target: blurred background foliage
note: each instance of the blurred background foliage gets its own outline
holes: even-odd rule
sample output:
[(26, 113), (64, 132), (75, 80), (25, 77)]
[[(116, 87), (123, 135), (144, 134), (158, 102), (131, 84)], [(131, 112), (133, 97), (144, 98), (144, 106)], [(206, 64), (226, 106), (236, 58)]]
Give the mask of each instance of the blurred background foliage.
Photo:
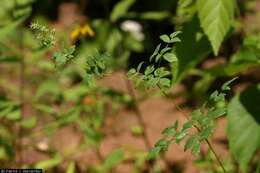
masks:
[[(104, 116), (116, 114), (117, 110), (123, 107), (132, 108), (133, 101), (129, 94), (108, 88), (99, 84), (99, 79), (104, 76), (91, 77), (86, 74), (86, 58), (92, 55), (100, 59), (104, 56), (107, 60), (106, 76), (118, 71), (125, 71), (143, 61), (147, 62), (148, 58), (160, 41), (159, 36), (163, 34), (169, 34), (176, 30), (182, 30), (180, 38), (183, 42), (175, 44), (174, 51), (178, 58), (178, 62), (168, 63), (162, 62), (165, 67), (171, 71), (172, 88), (182, 84), (187, 88), (185, 92), (179, 94), (187, 99), (187, 106), (192, 107), (198, 105), (225, 80), (232, 76), (240, 76), (238, 88), (248, 88), (241, 97), (248, 92), (259, 100), (259, 85), (260, 43), (260, 8), (256, 0), (238, 1), (234, 14), (235, 20), (229, 23), (230, 27), (218, 52), (214, 51), (215, 45), (201, 26), (201, 22), (195, 0), (77, 0), (73, 1), (63, 0), (1, 0), (0, 13), (0, 153), (0, 167), (36, 167), (45, 169), (51, 172), (65, 172), (72, 173), (81, 171), (72, 157), (86, 148), (94, 148), (101, 161), (97, 164), (90, 167), (88, 171), (92, 172), (103, 173), (111, 171), (116, 165), (128, 159), (123, 153), (123, 149), (116, 149), (105, 158), (100, 157), (99, 146), (104, 136), (103, 131)], [(254, 124), (254, 128), (250, 129), (248, 133), (256, 131), (259, 136), (254, 138), (255, 144), (248, 144), (248, 138), (244, 138), (237, 144), (238, 134), (243, 132), (234, 131), (234, 117), (228, 117), (230, 131), (228, 135), (230, 140), (232, 153), (244, 172), (255, 170), (258, 157), (253, 157), (260, 145), (260, 139), (259, 122), (256, 115), (260, 113), (259, 109), (252, 108), (253, 112), (241, 114), (249, 118), (248, 123)], [(76, 149), (60, 153), (52, 148), (47, 142), (37, 143), (36, 140), (48, 138), (56, 130), (72, 124), (80, 133), (83, 139)], [(29, 27), (32, 21), (37, 22), (55, 29), (56, 47), (45, 47), (40, 44)], [(65, 49), (76, 44), (76, 50), (71, 52), (75, 58), (58, 71), (54, 64), (52, 55), (59, 50)], [(19, 156), (24, 154), (18, 144), (22, 141), (24, 147), (28, 147), (47, 154), (49, 157), (29, 162), (20, 163)], [(142, 172), (145, 162), (145, 152), (137, 152), (131, 156), (134, 161), (133, 172)], [(233, 114), (234, 109), (252, 109), (237, 99), (241, 95), (237, 95), (231, 103), (229, 110)], [(248, 153), (239, 153), (242, 145), (251, 145)], [(132, 127), (133, 133), (141, 135), (144, 127)], [(200, 166), (208, 163), (208, 159), (197, 161)], [(227, 161), (231, 171), (235, 171), (234, 164)], [(58, 166), (65, 162), (66, 168)], [(217, 169), (210, 172), (221, 172)], [(255, 86), (252, 90), (247, 86)], [(97, 53), (97, 50), (106, 55)], [(148, 97), (144, 93), (144, 99)], [(203, 171), (205, 166), (201, 166)]]

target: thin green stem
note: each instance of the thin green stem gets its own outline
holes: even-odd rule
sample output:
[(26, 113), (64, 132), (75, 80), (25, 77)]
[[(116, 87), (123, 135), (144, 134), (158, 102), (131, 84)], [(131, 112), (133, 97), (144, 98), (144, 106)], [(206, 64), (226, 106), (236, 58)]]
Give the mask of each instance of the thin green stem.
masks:
[[(209, 148), (213, 153), (217, 160), (217, 161), (222, 169), (224, 173), (228, 173), (227, 172), (224, 166), (216, 152), (212, 145), (209, 141), (208, 139), (205, 139), (206, 142), (209, 147)], [(189, 116), (177, 105), (175, 105), (175, 108), (183, 114), (187, 120), (189, 120)], [(159, 85), (157, 85), (158, 87), (166, 98), (171, 98), (171, 96), (164, 91)], [(198, 126), (194, 125), (192, 126), (199, 132), (201, 132), (201, 130)]]
[(224, 173), (228, 173), (227, 172), (222, 162), (214, 149), (212, 145), (208, 140), (209, 139), (205, 139), (206, 142), (210, 149), (213, 153), (217, 160), (217, 161), (221, 167)]

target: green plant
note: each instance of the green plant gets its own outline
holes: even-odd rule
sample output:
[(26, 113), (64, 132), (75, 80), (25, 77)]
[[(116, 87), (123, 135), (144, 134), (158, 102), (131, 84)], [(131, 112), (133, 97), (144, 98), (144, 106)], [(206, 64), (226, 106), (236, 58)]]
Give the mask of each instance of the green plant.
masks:
[[(12, 167), (16, 165), (31, 167), (41, 167), (49, 171), (57, 171), (61, 164), (68, 163), (66, 173), (78, 172), (78, 161), (73, 160), (74, 156), (86, 149), (93, 149), (98, 157), (99, 164), (91, 166), (91, 172), (110, 172), (119, 164), (126, 161), (135, 164), (134, 172), (139, 172), (146, 167), (153, 172), (160, 171), (170, 172), (170, 165), (165, 161), (164, 154), (172, 142), (185, 143), (184, 150), (190, 150), (195, 155), (199, 155), (201, 143), (204, 142), (208, 145), (220, 166), (209, 171), (221, 172), (231, 171), (254, 172), (260, 169), (259, 162), (259, 130), (258, 107), (259, 97), (258, 71), (260, 59), (259, 34), (260, 28), (255, 21), (250, 25), (246, 24), (248, 14), (258, 15), (254, 10), (255, 1), (215, 0), (207, 0), (151, 1), (121, 0), (117, 2), (101, 1), (88, 2), (99, 10), (89, 10), (86, 18), (90, 19), (85, 23), (78, 25), (93, 27), (92, 38), (85, 37), (83, 33), (76, 39), (70, 40), (67, 28), (56, 33), (43, 17), (52, 18), (52, 16), (42, 13), (42, 9), (58, 5), (63, 1), (49, 3), (43, 1), (21, 0), (3, 0), (0, 10), (0, 66), (1, 70), (0, 87), (0, 164), (4, 167)], [(190, 107), (194, 110), (187, 116), (187, 121), (182, 125), (177, 121), (163, 131), (163, 136), (151, 150), (152, 145), (148, 138), (147, 125), (144, 120), (145, 116), (140, 108), (141, 102), (150, 98), (150, 93), (159, 88), (159, 95), (168, 98), (168, 102), (176, 98), (167, 92), (181, 83), (187, 88), (182, 96), (192, 101), (197, 105), (203, 102), (199, 108)], [(148, 156), (153, 161), (146, 161), (143, 152), (136, 155), (132, 158), (124, 157), (122, 149), (115, 149), (106, 159), (100, 152), (100, 145), (105, 136), (103, 130), (104, 120), (108, 114), (117, 115), (117, 109), (122, 107), (132, 108), (138, 121), (136, 126), (131, 127), (132, 134), (142, 138), (147, 150), (151, 149)], [(52, 148), (38, 149), (43, 153), (48, 155), (48, 159), (27, 165), (23, 161), (21, 153), (24, 148), (38, 148), (31, 142), (41, 137), (46, 137), (67, 126), (74, 126), (82, 136), (82, 140), (77, 148), (64, 153)], [(228, 126), (227, 136), (232, 157), (240, 166), (228, 169), (215, 152), (210, 141), (210, 137), (214, 132), (216, 120), (227, 113)], [(137, 96), (130, 82), (126, 79), (127, 93), (120, 92), (101, 86), (98, 81), (104, 77), (113, 74), (116, 70), (128, 71), (127, 76), (134, 82), (136, 87), (149, 92), (144, 92)], [(236, 93), (230, 102), (226, 101), (226, 91), (230, 90), (229, 85), (232, 80), (224, 84), (220, 90), (214, 92), (208, 96), (208, 92), (215, 89), (215, 85), (234, 76), (241, 76), (236, 84), (236, 88), (246, 85), (252, 85), (240, 93)], [(167, 32), (173, 28), (180, 30), (169, 35), (160, 35), (162, 43), (153, 48), (157, 43), (155, 35)], [(157, 159), (160, 153), (166, 166), (165, 170), (159, 170)], [(22, 24), (29, 22), (25, 19), (40, 21), (30, 25), (30, 30)], [(84, 1), (77, 1), (82, 9), (78, 10), (84, 15)], [(215, 164), (205, 158), (206, 167), (210, 167)], [(141, 56), (148, 55), (147, 59), (136, 59), (137, 55)], [(136, 65), (138, 61), (137, 68), (127, 69), (127, 66)], [(24, 137), (29, 141), (28, 145), (23, 144)], [(19, 80), (19, 87), (12, 82)], [(59, 21), (51, 21), (59, 26)], [(176, 106), (179, 111), (183, 112), (181, 108)], [(130, 29), (125, 25), (131, 25)], [(221, 60), (221, 64), (215, 61)]]

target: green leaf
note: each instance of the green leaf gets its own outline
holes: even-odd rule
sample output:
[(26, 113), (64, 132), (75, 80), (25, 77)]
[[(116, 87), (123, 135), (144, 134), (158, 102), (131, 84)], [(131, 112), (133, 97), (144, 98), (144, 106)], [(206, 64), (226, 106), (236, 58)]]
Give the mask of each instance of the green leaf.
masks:
[(162, 67), (158, 68), (157, 68), (154, 73), (155, 76), (158, 77), (164, 77), (170, 74), (170, 72), (166, 70)]
[(214, 54), (217, 55), (221, 44), (230, 28), (234, 17), (235, 6), (235, 1), (233, 0), (197, 0), (196, 4), (197, 6), (199, 19), (200, 19), (201, 26), (208, 37), (210, 41), (214, 51)]
[(117, 149), (113, 151), (112, 151), (108, 156), (102, 165), (97, 168), (98, 172), (101, 173), (105, 173), (109, 172), (121, 162), (123, 161), (124, 157), (124, 153), (122, 149)]
[(176, 31), (174, 32), (170, 35), (170, 37), (171, 39), (177, 36), (183, 32), (181, 31)]
[(238, 79), (238, 77), (236, 77), (224, 83), (221, 88), (222, 91), (227, 91), (231, 90), (230, 85), (232, 82)]
[(186, 142), (185, 146), (184, 147), (184, 151), (185, 151), (189, 149), (193, 146), (197, 139), (196, 136), (191, 136), (191, 138), (190, 136)]
[(192, 152), (192, 154), (197, 155), (200, 153), (200, 144), (199, 140), (195, 140), (191, 150)]
[(260, 109), (259, 105), (260, 101), (260, 89), (256, 87), (251, 87), (240, 94), (234, 97), (231, 101), (228, 106), (228, 123), (227, 134), (229, 142), (229, 146), (234, 157), (239, 164), (244, 173), (248, 171), (249, 163), (257, 149), (259, 149), (260, 145), (260, 117), (259, 115)]
[(37, 117), (36, 116), (32, 116), (32, 117), (22, 120), (21, 125), (23, 128), (30, 129), (34, 127), (36, 125), (37, 121)]
[(54, 56), (55, 64), (58, 68), (59, 68), (65, 65), (67, 61), (66, 55), (60, 52), (55, 52), (53, 56)]
[(156, 147), (160, 148), (160, 152), (162, 152), (167, 151), (169, 146), (170, 142), (164, 139), (160, 139), (155, 145), (155, 147)]
[(222, 108), (213, 108), (209, 110), (208, 115), (209, 116), (213, 118), (218, 118), (226, 114), (226, 108), (224, 107)]
[(171, 43), (181, 42), (181, 39), (177, 37), (173, 38), (170, 40), (170, 44)]
[(143, 64), (145, 63), (143, 62), (141, 62), (138, 66), (136, 71), (139, 72), (140, 72), (141, 69)]
[(135, 0), (122, 0), (116, 4), (111, 13), (110, 18), (113, 22), (117, 21), (117, 20), (125, 15), (129, 9), (135, 2)]
[(49, 169), (59, 165), (62, 161), (61, 157), (57, 156), (51, 159), (39, 161), (34, 167), (34, 168), (39, 169)]
[(136, 74), (136, 70), (133, 68), (132, 68), (128, 71), (127, 76), (131, 76), (135, 74)]
[(161, 35), (160, 38), (160, 39), (166, 43), (170, 43), (170, 37), (168, 35), (164, 34), (165, 35)]
[(6, 115), (6, 118), (10, 120), (15, 121), (19, 120), (21, 118), (21, 114), (20, 109), (17, 109), (13, 111), (8, 113), (8, 115)]
[(200, 134), (201, 139), (208, 139), (212, 133), (213, 131), (213, 127), (207, 127), (205, 130), (204, 128)]
[(75, 164), (76, 163), (72, 162), (68, 165), (66, 172), (67, 173), (75, 173)]
[(160, 86), (165, 87), (170, 87), (171, 83), (171, 80), (166, 78), (160, 78), (159, 83)]
[(156, 147), (155, 147), (153, 148), (149, 151), (149, 152), (147, 156), (147, 160), (150, 160), (155, 158), (159, 155), (160, 151), (160, 148)]
[(168, 127), (162, 131), (162, 134), (170, 136), (175, 136), (175, 135), (177, 131), (176, 132), (178, 125), (176, 120), (175, 124), (171, 125), (173, 126)]
[(187, 122), (183, 125), (183, 129), (181, 130), (186, 130), (192, 127), (192, 126), (191, 122)]
[(135, 125), (130, 128), (132, 134), (137, 135), (142, 135), (144, 131), (143, 127), (139, 125)]
[(136, 17), (140, 17), (142, 19), (147, 20), (151, 20), (155, 21), (156, 20), (161, 20), (169, 17), (172, 15), (167, 11), (147, 11), (149, 12), (144, 12), (140, 14), (141, 13), (136, 14)]
[(165, 47), (167, 48), (163, 48), (160, 52), (161, 56), (162, 55), (172, 49), (173, 48)]
[(152, 60), (159, 52), (161, 45), (160, 43), (159, 46), (158, 44), (155, 50), (151, 56), (150, 57), (150, 61), (152, 61)]
[[(184, 24), (183, 28), (183, 32), (180, 36), (180, 38), (182, 42), (178, 44), (176, 44), (176, 48), (175, 52), (178, 58), (178, 60), (177, 65), (175, 62), (171, 64), (173, 83), (175, 83), (179, 82), (187, 75), (188, 75), (189, 70), (195, 67), (200, 61), (207, 57), (207, 56), (212, 50), (209, 42), (206, 36), (201, 29), (199, 25), (198, 17), (194, 17), (191, 21)], [(198, 35), (203, 36), (201, 37), (197, 37)]]
[(174, 62), (178, 61), (178, 60), (177, 56), (173, 53), (167, 53), (163, 55), (163, 58), (167, 61), (171, 63)]
[(149, 66), (147, 66), (145, 70), (144, 74), (147, 75), (151, 74), (155, 69), (153, 65)]
[(146, 83), (147, 87), (149, 88), (153, 88), (154, 87), (159, 83), (160, 79), (161, 78), (156, 77), (154, 78), (150, 78)]
[(9, 33), (13, 33), (11, 32), (16, 28), (23, 22), (28, 18), (26, 17), (30, 17), (27, 15), (25, 16), (24, 16), (20, 18), (15, 21), (14, 21), (6, 26), (5, 27), (1, 27), (0, 30), (0, 39), (4, 39), (7, 35), (8, 36)]
[(183, 140), (187, 134), (187, 131), (185, 130), (181, 130), (183, 131), (178, 132), (175, 137), (176, 141), (176, 143), (180, 143), (182, 139)]

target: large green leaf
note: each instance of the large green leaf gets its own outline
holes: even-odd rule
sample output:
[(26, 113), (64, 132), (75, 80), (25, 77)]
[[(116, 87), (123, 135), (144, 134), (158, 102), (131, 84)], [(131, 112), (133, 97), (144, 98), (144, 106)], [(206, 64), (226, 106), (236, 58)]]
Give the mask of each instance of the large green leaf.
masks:
[(121, 0), (121, 1), (117, 3), (112, 11), (110, 18), (113, 21), (115, 21), (122, 17), (126, 14), (128, 10), (135, 2), (135, 0)]
[(233, 98), (228, 107), (228, 127), (227, 132), (229, 143), (230, 148), (233, 155), (236, 160), (239, 164), (243, 172), (247, 172), (249, 163), (252, 157), (256, 151), (260, 146), (260, 109), (259, 105), (260, 101), (260, 86), (256, 87), (252, 87), (246, 90)]
[(232, 22), (234, 16), (235, 6), (235, 1), (233, 0), (197, 0), (197, 5), (198, 13), (201, 25), (201, 26), (208, 37), (210, 41), (214, 51), (215, 55), (217, 55), (221, 44), (223, 42), (224, 38), (231, 26), (231, 22)]
[(28, 15), (27, 15), (25, 16), (24, 16), (20, 18), (5, 26), (0, 28), (0, 39), (3, 39), (9, 35), (7, 34), (9, 34), (23, 22), (25, 21), (26, 18), (27, 20)]

